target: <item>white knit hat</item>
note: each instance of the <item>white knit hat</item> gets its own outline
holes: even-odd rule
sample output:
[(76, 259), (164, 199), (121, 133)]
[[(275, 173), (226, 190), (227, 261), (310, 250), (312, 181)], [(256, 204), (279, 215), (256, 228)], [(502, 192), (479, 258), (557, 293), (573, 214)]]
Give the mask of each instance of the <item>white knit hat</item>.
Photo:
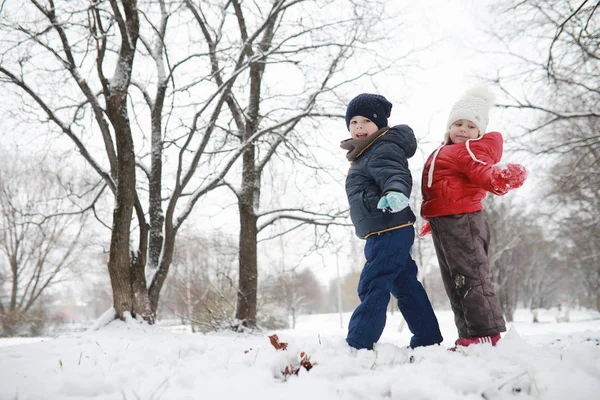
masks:
[(487, 86), (483, 86), (474, 87), (466, 91), (464, 95), (456, 102), (452, 108), (447, 123), (446, 132), (446, 141), (448, 141), (448, 133), (453, 123), (460, 119), (470, 120), (476, 125), (479, 130), (480, 134), (486, 133), (489, 117), (489, 111), (493, 103), (493, 96), (488, 90)]

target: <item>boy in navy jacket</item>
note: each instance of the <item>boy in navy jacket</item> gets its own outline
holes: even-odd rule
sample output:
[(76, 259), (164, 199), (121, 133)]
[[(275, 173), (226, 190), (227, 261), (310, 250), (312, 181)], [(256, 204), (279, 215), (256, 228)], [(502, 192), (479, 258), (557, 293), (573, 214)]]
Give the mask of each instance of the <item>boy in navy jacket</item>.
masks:
[(341, 148), (347, 150), (347, 158), (352, 164), (346, 180), (346, 191), (350, 207), (350, 215), (358, 237), (366, 240), (364, 251), (366, 260), (358, 285), (358, 294), (361, 302), (352, 315), (346, 340), (349, 345), (357, 349), (371, 349), (379, 339), (385, 326), (387, 308), (390, 292), (398, 301), (398, 306), (413, 335), (409, 346), (414, 347), (438, 344), (443, 341), (438, 323), (425, 290), (417, 279), (417, 266), (410, 254), (415, 235), (413, 225), (416, 217), (409, 207), (408, 201), (412, 187), (412, 179), (407, 160), (414, 155), (417, 147), (415, 136), (411, 128), (406, 125), (387, 127), (392, 104), (382, 95), (364, 93), (357, 96), (347, 106), (346, 123), (352, 137), (341, 142)]

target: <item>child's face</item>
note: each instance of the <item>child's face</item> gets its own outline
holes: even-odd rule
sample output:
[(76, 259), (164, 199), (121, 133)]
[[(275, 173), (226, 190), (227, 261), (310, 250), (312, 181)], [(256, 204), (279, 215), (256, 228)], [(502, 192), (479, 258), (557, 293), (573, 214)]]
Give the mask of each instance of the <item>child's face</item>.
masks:
[(464, 119), (459, 119), (452, 124), (450, 128), (449, 135), (451, 141), (456, 144), (463, 143), (470, 139), (476, 139), (479, 135), (479, 130), (475, 124), (472, 121)]
[(376, 124), (369, 119), (365, 117), (361, 116), (354, 116), (350, 121), (349, 125), (351, 136), (354, 139), (362, 140), (376, 133), (379, 129)]

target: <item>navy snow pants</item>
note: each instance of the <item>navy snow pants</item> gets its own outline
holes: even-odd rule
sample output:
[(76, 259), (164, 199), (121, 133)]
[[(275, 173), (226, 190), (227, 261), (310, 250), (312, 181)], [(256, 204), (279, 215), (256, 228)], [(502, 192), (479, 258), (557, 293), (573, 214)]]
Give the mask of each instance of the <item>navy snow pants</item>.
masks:
[(361, 302), (354, 312), (349, 322), (348, 335), (346, 340), (349, 345), (358, 349), (372, 349), (374, 343), (378, 341), (385, 327), (387, 308), (391, 293), (398, 301), (398, 306), (413, 336), (410, 342), (411, 348), (441, 343), (443, 339), (439, 327), (438, 322), (424, 288), (417, 279), (417, 266), (410, 254), (415, 235), (413, 226), (407, 227), (369, 236), (364, 249), (366, 260), (358, 285), (358, 294)]

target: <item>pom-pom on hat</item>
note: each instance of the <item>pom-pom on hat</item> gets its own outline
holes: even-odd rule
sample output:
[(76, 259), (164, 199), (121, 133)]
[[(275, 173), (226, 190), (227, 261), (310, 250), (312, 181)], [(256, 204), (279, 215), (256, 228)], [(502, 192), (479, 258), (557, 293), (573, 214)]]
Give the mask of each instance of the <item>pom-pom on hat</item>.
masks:
[(348, 130), (349, 128), (350, 120), (356, 116), (362, 116), (367, 118), (376, 124), (379, 129), (387, 126), (392, 107), (392, 105), (384, 96), (373, 94), (364, 93), (357, 96), (350, 101), (347, 107), (345, 119)]
[(489, 91), (487, 86), (477, 86), (466, 91), (464, 95), (456, 102), (452, 108), (447, 122), (446, 131), (448, 132), (455, 121), (462, 119), (470, 120), (476, 125), (479, 130), (481, 135), (486, 133), (489, 117), (489, 111), (493, 103), (493, 96)]

